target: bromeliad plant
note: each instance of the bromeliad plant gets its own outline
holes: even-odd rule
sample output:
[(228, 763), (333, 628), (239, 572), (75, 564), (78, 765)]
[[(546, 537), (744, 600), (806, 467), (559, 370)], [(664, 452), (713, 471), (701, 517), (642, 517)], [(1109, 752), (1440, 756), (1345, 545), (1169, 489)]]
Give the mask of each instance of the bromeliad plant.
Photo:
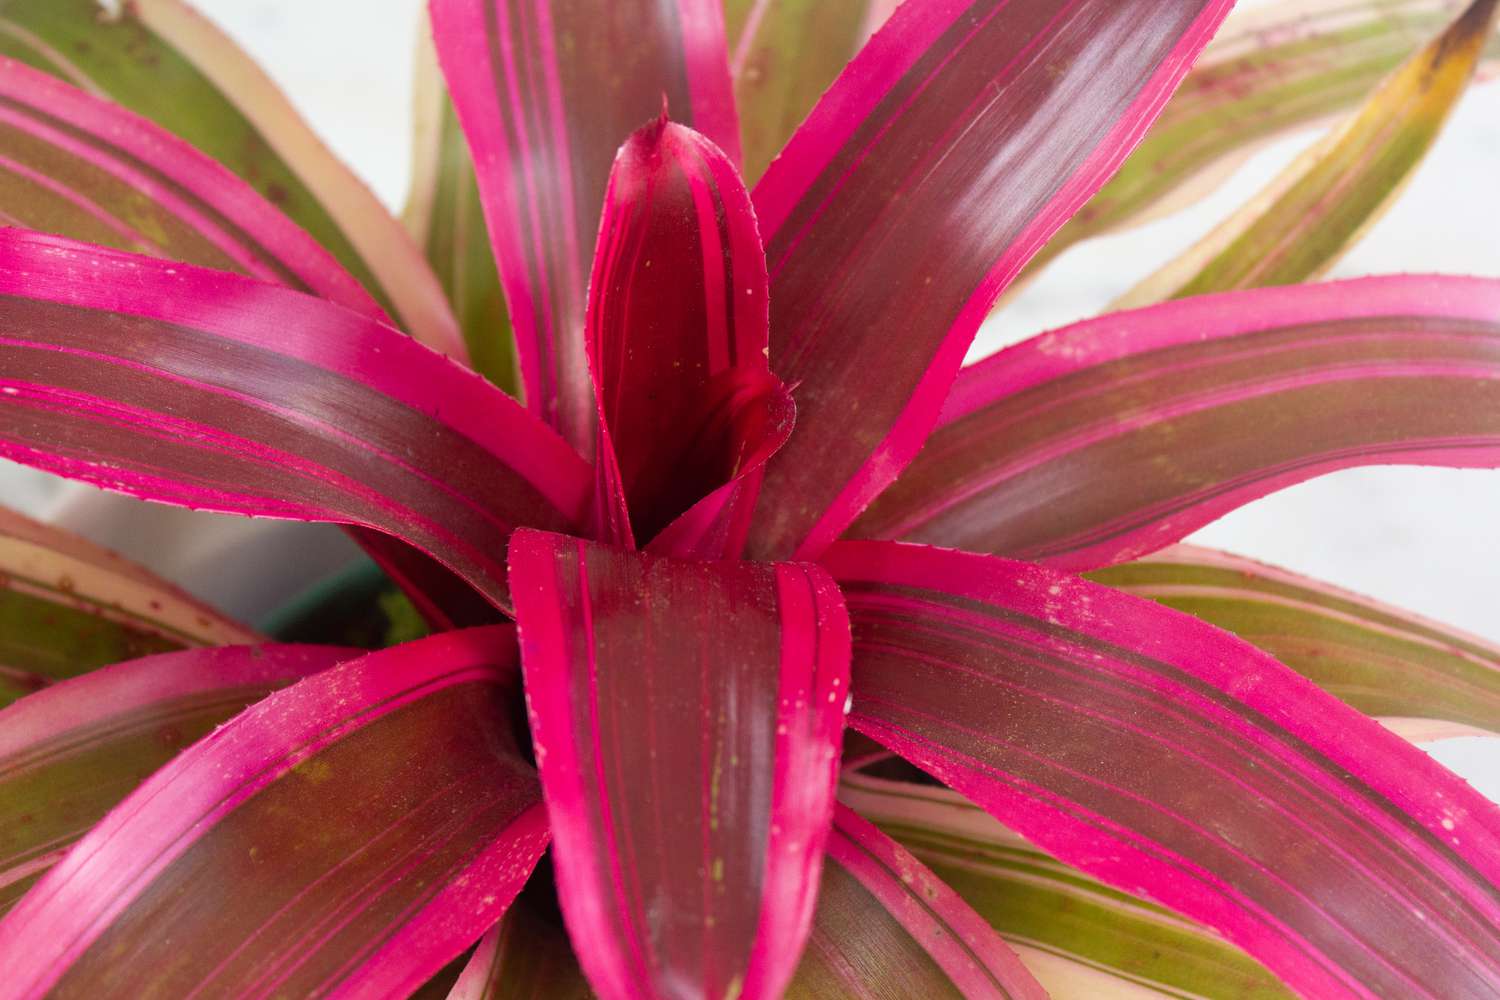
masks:
[[(1419, 159), (1491, 44), (1495, 0), (1296, 3), (1218, 42), (1188, 76), (1231, 0), (910, 0), (892, 13), (869, 0), (523, 0), (433, 0), (420, 162), (407, 235), (321, 148), (244, 56), (176, 0), (136, 0), (109, 14), (86, 0), (0, 1), (0, 286), (0, 454), (146, 499), (249, 515), (341, 522), (386, 570), (436, 633), (378, 651), (268, 642), (106, 552), (16, 517), (1, 520), (0, 732), (0, 996), (913, 997), (1068, 995), (1481, 997), (1500, 994), (1500, 812), (1401, 735), (1500, 728), (1500, 650), (1278, 570), (1171, 543), (1238, 504), (1322, 472), (1367, 463), (1500, 465), (1500, 281), (1412, 275), (1303, 287), (1364, 229)], [(1108, 314), (960, 367), (979, 325), (1035, 255), (1144, 217), (1262, 137), (1346, 111), (1349, 116), (1255, 202)]]

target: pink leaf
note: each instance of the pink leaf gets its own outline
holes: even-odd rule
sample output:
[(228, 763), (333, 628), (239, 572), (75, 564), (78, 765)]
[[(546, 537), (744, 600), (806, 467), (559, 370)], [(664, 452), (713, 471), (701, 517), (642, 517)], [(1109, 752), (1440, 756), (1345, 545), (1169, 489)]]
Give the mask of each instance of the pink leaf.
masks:
[(569, 930), (591, 983), (606, 997), (675, 994), (778, 997), (794, 969), (812, 917), (817, 876), (833, 803), (834, 771), (847, 694), (847, 623), (836, 586), (817, 567), (675, 560), (621, 551), (536, 531), (520, 531), (510, 549), (532, 730), (555, 841), (559, 889)]
[(935, 431), (916, 461), (855, 525), (856, 535), (894, 537), (1033, 560), (1076, 571), (1126, 561), (1171, 543), (1252, 499), (1323, 473), (1358, 465), (1401, 463), (1470, 467), (1500, 466), (1500, 282), (1485, 279), (1404, 276), (1228, 293), (1101, 317), (1025, 341), (963, 371)]
[(1155, 899), (1221, 932), (1306, 996), (1481, 997), (1500, 989), (1500, 810), (1424, 754), (1244, 642), (1186, 615), (1044, 567), (920, 546), (841, 542), (826, 557), (848, 600), (854, 632), (854, 726), (918, 764), (1051, 854), (1123, 889)]
[(153, 500), (232, 513), (356, 524), (395, 535), (438, 559), (499, 606), (507, 602), (503, 548), (511, 530), (519, 523), (566, 529), (583, 521), (588, 501), (589, 470), (569, 447), (497, 388), (385, 325), (316, 299), (245, 278), (111, 251), (14, 229), (0, 234), (0, 456)]
[(594, 448), (595, 410), (584, 342), (585, 295), (607, 178), (617, 149), (634, 130), (660, 114), (665, 99), (673, 119), (692, 125), (738, 161), (738, 137), (719, 0), (616, 0), (604, 5), (572, 0), (430, 0), (434, 37), (453, 100), (473, 154), (486, 216), (516, 333), (526, 399), (531, 410), (587, 454)]
[(799, 429), (770, 464), (749, 551), (757, 558), (812, 557), (836, 538), (870, 500), (910, 462), (931, 427), (977, 328), (1006, 285), (1037, 249), (1113, 172), (1144, 132), (1230, 7), (1230, 0), (932, 0), (900, 6), (829, 90), (753, 191), (771, 278), (772, 361), (776, 374), (794, 388)]
[(533, 771), (520, 758), (506, 718), (518, 685), (513, 628), (498, 626), (444, 634), (345, 663), (268, 697), (177, 757), (110, 813), (0, 923), (0, 955), (8, 997), (163, 994), (405, 996), (456, 957), (502, 915), (547, 843), (546, 821)]

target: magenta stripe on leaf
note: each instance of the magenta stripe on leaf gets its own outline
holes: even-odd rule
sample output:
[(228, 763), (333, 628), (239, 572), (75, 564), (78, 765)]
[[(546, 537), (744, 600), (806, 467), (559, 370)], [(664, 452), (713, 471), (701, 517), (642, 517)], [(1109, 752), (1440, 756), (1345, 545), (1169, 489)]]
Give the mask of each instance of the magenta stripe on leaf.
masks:
[(625, 552), (541, 532), (521, 531), (510, 548), (532, 732), (556, 844), (558, 881), (564, 913), (584, 969), (601, 996), (677, 995), (778, 997), (792, 973), (811, 922), (818, 873), (833, 803), (834, 771), (847, 698), (847, 621), (837, 589), (823, 571), (806, 565), (693, 562)]
[(1500, 466), (1500, 282), (1487, 279), (1405, 276), (1228, 293), (1100, 317), (1023, 342), (961, 372), (936, 431), (915, 461), (854, 526), (855, 535), (892, 537), (1023, 558), (1077, 571), (1126, 561), (1167, 545), (1254, 498), (1323, 473), (1358, 465), (1403, 463), (1468, 467)]
[(240, 277), (96, 248), (16, 230), (4, 230), (0, 240), (0, 455), (51, 471), (151, 499), (225, 512), (356, 524), (393, 534), (441, 561), (499, 606), (505, 604), (504, 546), (511, 530), (521, 524), (566, 528), (582, 523), (589, 498), (589, 470), (573, 451), (511, 399), (472, 373), (382, 324), (313, 298)]
[(1229, 8), (1229, 0), (937, 0), (902, 5), (838, 79), (754, 190), (771, 276), (772, 366), (795, 391), (799, 430), (770, 465), (750, 549), (757, 558), (817, 555), (910, 462), (934, 422), (973, 335), (1004, 287), (1043, 242), (1109, 177), (1146, 129)]
[(1175, 545), (1138, 561), (1094, 571), (1090, 579), (1180, 610), (1232, 632), (1265, 651), (1353, 707), (1371, 716), (1445, 720), (1500, 733), (1500, 645), (1417, 615), (1285, 570), (1223, 552), (1187, 545)]
[[(22, 224), (64, 235), (241, 273), (316, 294), (367, 315), (386, 318), (374, 299), (316, 241), (231, 171), (152, 122), (18, 62), (0, 56), (0, 177), (13, 173), (23, 185), (0, 203), (6, 214)], [(465, 357), (461, 343), (438, 345), (457, 358)]]
[[(110, 813), (0, 923), (0, 956), (9, 997), (188, 994), (195, 990), (240, 997), (299, 995), (406, 995), (461, 953), (501, 916), (546, 846), (546, 823), (533, 770), (521, 760), (507, 718), (519, 687), (513, 628), (502, 626), (440, 635), (342, 664), (268, 697), (177, 757)], [(204, 885), (231, 885), (230, 897), (205, 899)]]
[[(733, 491), (733, 503), (714, 504), (714, 520), (744, 524), (753, 506), (760, 465), (791, 433), (790, 399), (769, 372), (767, 292), (764, 258), (748, 193), (726, 155), (700, 134), (662, 119), (635, 132), (620, 150), (611, 174), (590, 286), (587, 341), (601, 424), (597, 461), (599, 537), (627, 544), (649, 541), (694, 504), (734, 480), (751, 477)], [(714, 534), (711, 523), (699, 532)]]
[(207, 648), (161, 654), (108, 666), (31, 694), (0, 712), (0, 800), (7, 807), (0, 815), (0, 914), (6, 911), (104, 815), (175, 754), (272, 691), (359, 655), (359, 651), (317, 646), (260, 645)]
[[(1009, 948), (988, 925), (916, 858), (843, 806), (836, 806), (824, 861), (811, 934), (785, 995), (792, 1000), (839, 1000), (858, 997), (885, 1000), (995, 1000), (1006, 997), (1031, 1000), (1045, 996)], [(527, 890), (510, 909), (500, 926), (486, 936), (463, 971), (447, 1000), (494, 1000), (525, 997), (531, 1000), (589, 1000), (597, 995), (589, 988), (558, 919)], [(701, 995), (687, 988), (673, 996)]]
[(1060, 859), (1128, 891), (1146, 895), (1220, 931), (1303, 993), (1314, 996), (1482, 997), (1500, 990), (1500, 810), (1421, 752), (1249, 645), (1188, 616), (1045, 567), (921, 546), (841, 542), (825, 558), (849, 601), (854, 634), (854, 726), (918, 764)]
[(527, 405), (587, 454), (594, 447), (595, 409), (584, 340), (586, 290), (608, 175), (617, 149), (633, 131), (659, 115), (665, 98), (672, 118), (695, 127), (738, 161), (738, 138), (719, 0), (614, 0), (606, 5), (575, 0), (431, 0), (431, 15), (442, 67), (474, 159), (485, 212), (515, 329)]
[(919, 860), (846, 806), (838, 805), (828, 847), (828, 859), (854, 877), (927, 954), (965, 998), (1044, 1000), (1048, 995), (996, 931)]

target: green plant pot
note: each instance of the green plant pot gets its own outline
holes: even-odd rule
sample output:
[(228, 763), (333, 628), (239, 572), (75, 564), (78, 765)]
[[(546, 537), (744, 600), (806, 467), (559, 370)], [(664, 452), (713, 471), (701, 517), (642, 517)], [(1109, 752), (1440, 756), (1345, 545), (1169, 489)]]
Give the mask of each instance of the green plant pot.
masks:
[(420, 637), (428, 632), (418, 613), (385, 574), (371, 560), (363, 559), (324, 578), (266, 615), (259, 623), (260, 630), (278, 641), (343, 645), (374, 649)]

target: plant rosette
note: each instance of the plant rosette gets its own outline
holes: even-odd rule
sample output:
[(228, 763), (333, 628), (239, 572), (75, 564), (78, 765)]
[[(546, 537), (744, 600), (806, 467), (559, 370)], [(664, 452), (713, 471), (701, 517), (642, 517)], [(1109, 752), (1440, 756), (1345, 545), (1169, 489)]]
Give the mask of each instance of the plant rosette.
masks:
[[(1313, 582), (1174, 543), (1237, 506), (1320, 473), (1369, 464), (1500, 466), (1500, 279), (1415, 274), (1308, 285), (1387, 205), (1487, 56), (1497, 3), (1426, 4), (1427, 32), (1397, 33), (1384, 3), (1284, 21), (1208, 56), (1201, 73), (1246, 73), (1217, 90), (1189, 72), (1229, 12), (1230, 0), (922, 0), (820, 4), (772, 0), (432, 0), (423, 48), (418, 180), (403, 223), (385, 213), (233, 44), (177, 0), (137, 0), (101, 17), (90, 0), (7, 0), (0, 16), (0, 457), (134, 497), (221, 513), (340, 524), (410, 602), (386, 649), (267, 640), (114, 554), (10, 514), (0, 521), (7, 700), (0, 722), (0, 996), (589, 996), (624, 998), (1183, 996), (1482, 997), (1500, 994), (1500, 810), (1406, 738), (1489, 730), (1500, 713), (1500, 654), (1492, 645)], [(1271, 188), (1117, 310), (962, 365), (980, 323), (1070, 218), (1102, 231), (1166, 206), (1160, 184), (1120, 190), (1138, 146), (1183, 184), (1237, 149), (1185, 152), (1208, 132), (1191, 103), (1253, 117), (1257, 84), (1246, 46), (1342, 120)], [(1344, 97), (1300, 52), (1351, 58), (1376, 42), (1394, 63)]]

